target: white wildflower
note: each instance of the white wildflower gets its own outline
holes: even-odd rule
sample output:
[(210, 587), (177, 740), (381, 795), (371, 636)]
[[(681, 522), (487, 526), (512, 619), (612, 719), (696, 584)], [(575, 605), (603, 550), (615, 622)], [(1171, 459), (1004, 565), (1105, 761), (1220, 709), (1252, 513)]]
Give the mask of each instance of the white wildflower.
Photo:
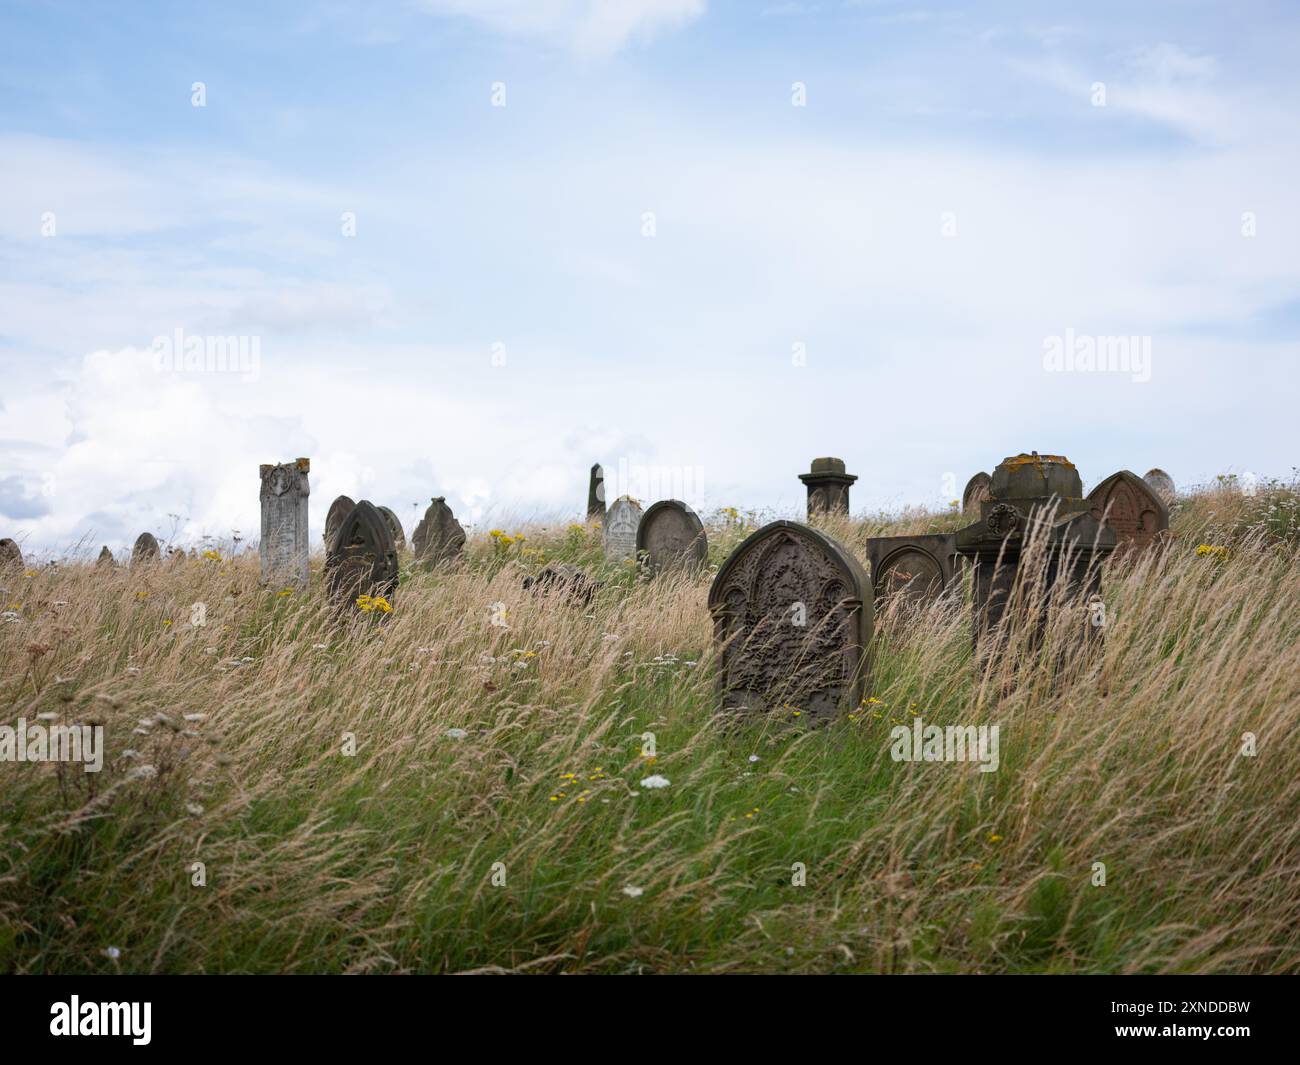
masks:
[(655, 789), (661, 789), (669, 786), (671, 782), (669, 779), (661, 775), (656, 774), (640, 780), (640, 786), (644, 788)]
[(644, 889), (638, 886), (629, 884), (624, 886), (622, 890), (623, 894), (631, 898), (636, 898), (644, 894)]

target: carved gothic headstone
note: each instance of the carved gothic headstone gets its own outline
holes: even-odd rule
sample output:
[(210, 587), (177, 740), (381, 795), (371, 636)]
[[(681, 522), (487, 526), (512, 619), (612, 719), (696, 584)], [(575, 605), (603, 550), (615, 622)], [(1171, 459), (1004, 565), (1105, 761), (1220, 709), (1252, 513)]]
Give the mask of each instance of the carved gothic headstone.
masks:
[(1168, 509), (1158, 494), (1144, 481), (1131, 472), (1124, 469), (1112, 475), (1098, 485), (1087, 497), (1088, 508), (1093, 517), (1115, 531), (1120, 550), (1140, 550), (1148, 546), (1169, 529)]
[(933, 534), (927, 535), (871, 538), (867, 540), (867, 553), (875, 595), (878, 601), (885, 597), (905, 597), (910, 604), (921, 605), (937, 599), (953, 581), (956, 555), (955, 534)]
[(466, 534), (443, 497), (434, 497), (413, 534), (412, 545), (416, 560), (428, 568), (459, 557), (466, 541)]
[(305, 589), (308, 582), (308, 509), (310, 460), (300, 457), (293, 463), (265, 464), (260, 467), (261, 487), (260, 493), (261, 523), (259, 550), (262, 582)]
[(973, 476), (968, 482), (964, 490), (962, 498), (962, 514), (978, 512), (980, 508), (980, 504), (990, 498), (990, 488), (991, 478), (989, 474), (981, 472)]
[(603, 521), (606, 511), (603, 467), (599, 463), (593, 465), (590, 472), (589, 490), (587, 506), (587, 521)]
[(328, 596), (337, 606), (345, 608), (362, 596), (391, 598), (397, 586), (399, 572), (396, 547), (387, 521), (377, 507), (363, 499), (340, 524), (328, 550), (325, 566), (325, 580)]
[(708, 547), (707, 535), (700, 519), (690, 507), (678, 500), (662, 500), (651, 505), (645, 512), (638, 525), (636, 535), (636, 552), (638, 559), (643, 557), (650, 572), (659, 572), (675, 568), (693, 571), (701, 569), (707, 563)]
[(1177, 494), (1175, 483), (1168, 473), (1158, 468), (1154, 468), (1146, 473), (1143, 479), (1168, 507), (1174, 503)]
[(19, 546), (12, 538), (2, 538), (0, 542), (0, 571), (12, 568), (21, 568), (23, 564), (23, 556)]
[(533, 576), (526, 577), (523, 582), (523, 588), (543, 597), (555, 596), (578, 605), (588, 606), (599, 589), (599, 583), (589, 577), (578, 567), (568, 564), (550, 564)]
[(604, 552), (608, 561), (619, 562), (635, 558), (637, 545), (637, 531), (642, 515), (642, 509), (639, 503), (629, 496), (623, 495), (608, 508), (605, 519), (603, 533)]
[(132, 565), (146, 564), (161, 559), (161, 550), (157, 540), (150, 532), (144, 532), (136, 540), (132, 550), (131, 561)]
[(403, 549), (406, 544), (404, 532), (400, 521), (395, 512), (385, 506), (376, 507), (384, 517), (388, 524), (397, 550)]
[(807, 487), (807, 512), (809, 519), (819, 512), (838, 513), (847, 516), (849, 512), (849, 488), (857, 480), (857, 476), (847, 474), (844, 460), (832, 456), (813, 459), (809, 473), (800, 474), (799, 478)]
[(867, 692), (867, 655), (875, 615), (869, 579), (855, 558), (829, 536), (804, 524), (779, 520), (764, 527), (743, 541), (720, 568), (708, 595), (719, 658), (719, 681), (722, 709), (752, 713), (797, 711), (814, 719), (829, 717), (842, 707), (856, 707)]
[(349, 515), (356, 505), (355, 501), (345, 495), (340, 495), (332, 503), (327, 513), (325, 521), (324, 541), (327, 551), (339, 525)]

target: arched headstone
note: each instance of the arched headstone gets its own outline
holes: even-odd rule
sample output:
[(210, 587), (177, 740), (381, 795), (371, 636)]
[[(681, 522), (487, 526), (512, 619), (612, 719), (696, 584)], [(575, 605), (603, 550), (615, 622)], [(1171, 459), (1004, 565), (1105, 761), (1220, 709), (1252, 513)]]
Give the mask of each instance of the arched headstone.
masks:
[(933, 534), (929, 535), (871, 538), (867, 540), (867, 553), (876, 600), (888, 596), (904, 596), (912, 604), (919, 605), (933, 601), (949, 586), (954, 576), (956, 552), (954, 534)]
[(699, 570), (707, 563), (708, 546), (707, 535), (700, 519), (690, 507), (678, 500), (661, 500), (651, 505), (643, 514), (636, 530), (636, 553), (638, 558), (644, 558), (651, 573), (672, 569)]
[(400, 551), (406, 546), (406, 540), (401, 523), (394, 511), (385, 506), (378, 506), (377, 508), (387, 521), (396, 549)]
[(428, 568), (455, 558), (460, 555), (466, 541), (466, 534), (443, 497), (434, 497), (413, 534), (412, 546), (416, 559)]
[(722, 710), (756, 713), (787, 710), (818, 719), (832, 715), (841, 707), (856, 707), (867, 693), (867, 654), (872, 632), (874, 612), (870, 581), (859, 563), (847, 550), (819, 530), (791, 521), (776, 521), (764, 527), (743, 541), (720, 568), (708, 595), (719, 659), (719, 681)]
[(325, 567), (325, 579), (328, 596), (337, 606), (344, 607), (363, 596), (391, 598), (397, 586), (399, 573), (396, 549), (388, 523), (378, 509), (370, 501), (362, 500), (340, 524), (328, 552)]
[(1148, 546), (1169, 529), (1168, 509), (1158, 494), (1144, 481), (1130, 471), (1122, 470), (1105, 479), (1087, 497), (1088, 508), (1093, 517), (1114, 531), (1119, 542), (1119, 549), (1140, 550)]
[(603, 536), (604, 551), (608, 561), (619, 562), (635, 558), (637, 545), (637, 531), (642, 515), (642, 509), (639, 502), (624, 494), (609, 507), (605, 517)]
[(1176, 500), (1176, 486), (1170, 475), (1161, 469), (1155, 468), (1146, 473), (1143, 479), (1168, 507)]
[(331, 504), (325, 520), (324, 542), (328, 551), (339, 526), (355, 507), (356, 503), (349, 497), (345, 495), (339, 495)]
[(146, 531), (139, 536), (135, 542), (132, 550), (131, 565), (145, 564), (159, 560), (161, 556), (161, 550), (157, 540), (152, 534)]
[(23, 556), (19, 546), (12, 538), (2, 538), (0, 542), (0, 571), (12, 568), (21, 568), (23, 564)]
[(962, 501), (962, 513), (978, 512), (981, 503), (990, 499), (990, 492), (991, 476), (983, 471), (973, 476), (968, 482), (963, 492)]

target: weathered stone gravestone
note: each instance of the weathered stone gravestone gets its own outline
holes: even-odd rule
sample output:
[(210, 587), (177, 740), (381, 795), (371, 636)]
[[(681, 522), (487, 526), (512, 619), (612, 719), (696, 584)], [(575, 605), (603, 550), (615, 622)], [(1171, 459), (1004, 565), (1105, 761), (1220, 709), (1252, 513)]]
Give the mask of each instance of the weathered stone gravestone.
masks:
[(588, 606), (600, 588), (599, 583), (589, 577), (578, 567), (568, 564), (550, 564), (533, 576), (526, 577), (523, 582), (523, 588), (543, 597), (555, 596), (581, 606)]
[(598, 463), (591, 466), (587, 507), (587, 522), (604, 521), (606, 511), (603, 467)]
[(1144, 481), (1131, 472), (1124, 469), (1112, 475), (1099, 484), (1087, 497), (1088, 507), (1093, 517), (1115, 532), (1120, 549), (1124, 551), (1138, 551), (1147, 547), (1168, 531), (1169, 525), (1168, 509), (1158, 494)]
[[(991, 650), (994, 645), (984, 642), (1002, 620), (1015, 594), (1023, 610), (1029, 608), (1030, 595), (1018, 581), (1023, 556), (1033, 542), (1041, 542), (1044, 592), (1050, 592), (1060, 581), (1062, 593), (1086, 603), (1101, 591), (1100, 562), (1116, 548), (1115, 535), (1090, 513), (1087, 501), (1082, 498), (1082, 482), (1074, 465), (1066, 457), (1034, 453), (1006, 458), (996, 469), (990, 481), (990, 498), (981, 503), (981, 519), (955, 533), (956, 551), (974, 564), (974, 637), (976, 646)], [(1081, 614), (1081, 633), (1100, 636), (1088, 626), (1096, 621)], [(1048, 604), (1045, 596), (1037, 622), (1041, 630)]]
[(800, 474), (799, 478), (807, 488), (807, 513), (810, 520), (819, 512), (849, 514), (849, 488), (857, 480), (857, 476), (847, 474), (844, 460), (832, 457), (814, 458), (809, 473)]
[(780, 520), (763, 527), (740, 544), (721, 567), (707, 596), (718, 650), (721, 706), (724, 711), (799, 713), (815, 720), (831, 716), (843, 707), (856, 708), (868, 691), (867, 651), (872, 634), (874, 608), (869, 579), (856, 559), (828, 535), (800, 523)]
[(642, 509), (639, 503), (629, 496), (623, 495), (608, 508), (605, 519), (603, 533), (604, 552), (607, 560), (614, 563), (636, 558), (637, 532), (642, 515)]
[(678, 500), (661, 500), (651, 505), (641, 518), (636, 531), (636, 556), (644, 560), (648, 570), (653, 573), (676, 569), (696, 572), (707, 564), (708, 548), (707, 535), (700, 519), (690, 507)]
[(0, 571), (21, 568), (23, 564), (23, 556), (19, 546), (12, 538), (2, 538), (0, 542)]
[(157, 540), (152, 534), (146, 531), (139, 536), (133, 546), (131, 558), (132, 566), (158, 561), (161, 557), (161, 550)]
[(293, 463), (261, 465), (260, 470), (261, 531), (259, 549), (262, 582), (305, 588), (308, 582), (308, 508), (310, 460), (300, 457)]
[(325, 567), (325, 582), (329, 598), (338, 608), (346, 608), (362, 597), (380, 597), (390, 601), (398, 583), (399, 571), (396, 548), (388, 523), (378, 508), (368, 501), (362, 499), (340, 524), (328, 549)]
[(96, 561), (96, 565), (108, 568), (114, 568), (116, 564), (113, 554), (107, 546), (103, 545), (100, 553)]
[(968, 482), (964, 490), (962, 498), (962, 514), (978, 512), (981, 504), (989, 498), (989, 486), (991, 482), (991, 478), (989, 474), (981, 472), (973, 476)]
[(403, 549), (406, 545), (406, 540), (401, 523), (395, 512), (385, 506), (378, 506), (377, 508), (387, 522), (397, 550)]
[(1176, 499), (1177, 491), (1173, 480), (1168, 473), (1158, 468), (1154, 468), (1146, 473), (1143, 479), (1168, 507), (1172, 505)]
[(877, 602), (887, 597), (902, 597), (911, 605), (923, 605), (936, 599), (953, 583), (956, 557), (955, 534), (931, 534), (927, 535), (869, 538), (866, 544), (871, 577)]
[(412, 546), (416, 561), (429, 568), (454, 559), (460, 555), (466, 541), (466, 534), (443, 497), (434, 497), (412, 536)]
[(333, 539), (338, 527), (356, 506), (356, 502), (346, 495), (340, 495), (332, 503), (327, 513), (325, 522), (324, 541), (327, 551)]

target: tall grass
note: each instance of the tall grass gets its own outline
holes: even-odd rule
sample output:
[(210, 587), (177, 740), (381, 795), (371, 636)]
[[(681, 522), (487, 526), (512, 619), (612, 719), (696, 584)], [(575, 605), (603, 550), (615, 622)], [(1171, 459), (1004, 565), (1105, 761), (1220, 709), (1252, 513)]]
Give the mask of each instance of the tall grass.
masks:
[[(920, 614), (889, 603), (876, 618), (873, 701), (821, 729), (792, 714), (736, 723), (718, 720), (707, 574), (639, 580), (633, 566), (607, 567), (589, 528), (523, 529), (523, 542), (475, 533), (458, 569), (404, 572), (392, 615), (335, 623), (321, 596), (319, 558), (305, 594), (258, 587), (256, 556), (180, 561), (133, 569), (73, 565), (6, 574), (0, 641), (1, 724), (45, 714), (105, 726), (108, 756), (99, 775), (68, 765), (0, 764), (0, 969), (18, 972), (722, 972), (1295, 972), (1300, 969), (1300, 538), (1267, 517), (1266, 504), (1221, 486), (1179, 503), (1167, 548), (1107, 566), (1105, 645), (1067, 682), (1045, 663), (1067, 622), (994, 664), (973, 661), (969, 608), (959, 594)], [(927, 724), (1000, 725), (1001, 768), (891, 760), (889, 729), (920, 714)], [(604, 582), (590, 607), (525, 593), (520, 580), (546, 561), (578, 562)], [(899, 520), (828, 521), (828, 530), (861, 557), (866, 536), (954, 528), (960, 516), (912, 513)], [(709, 521), (713, 569), (764, 516), (721, 512)], [(1227, 558), (1195, 551), (1200, 543), (1228, 547)], [(205, 604), (206, 624), (191, 625), (193, 603)], [(1254, 733), (1257, 754), (1242, 755), (1243, 733)]]

